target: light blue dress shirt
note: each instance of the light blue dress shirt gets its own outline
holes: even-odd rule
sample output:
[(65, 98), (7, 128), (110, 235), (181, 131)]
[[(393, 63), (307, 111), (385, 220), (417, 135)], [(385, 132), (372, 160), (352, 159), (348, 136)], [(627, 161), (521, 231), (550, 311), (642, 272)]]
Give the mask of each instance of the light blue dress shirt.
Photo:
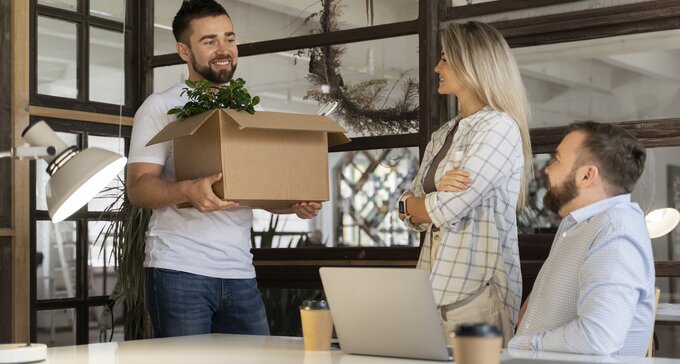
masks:
[(655, 273), (651, 242), (642, 211), (637, 204), (630, 201), (630, 194), (625, 194), (600, 201), (573, 212), (563, 219), (558, 230), (549, 255), (538, 276), (533, 288), (527, 308), (516, 335), (509, 343), (510, 348), (604, 355), (645, 356), (651, 338), (654, 321), (655, 289)]

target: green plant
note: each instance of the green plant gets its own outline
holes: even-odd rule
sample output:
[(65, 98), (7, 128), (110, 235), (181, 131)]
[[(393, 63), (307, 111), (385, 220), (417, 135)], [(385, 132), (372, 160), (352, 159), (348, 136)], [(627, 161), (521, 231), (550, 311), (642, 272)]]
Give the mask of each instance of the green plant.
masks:
[[(146, 233), (151, 215), (151, 210), (132, 206), (127, 196), (124, 182), (120, 181), (120, 187), (111, 187), (104, 192), (105, 196), (115, 196), (114, 200), (102, 213), (100, 220), (109, 219), (113, 222), (100, 232), (96, 240), (105, 241), (110, 238), (112, 242), (114, 264), (117, 275), (116, 287), (113, 292), (120, 292), (120, 295), (111, 298), (116, 300), (116, 304), (123, 304), (125, 316), (124, 323), (124, 336), (125, 340), (143, 339), (152, 337), (152, 330), (150, 320), (147, 314), (145, 304), (144, 277), (144, 268)], [(105, 244), (101, 244), (102, 250)]]
[(256, 249), (256, 243), (255, 238), (256, 234), (261, 236), (260, 244), (260, 248), (271, 248), (273, 243), (273, 239), (275, 235), (279, 220), (279, 215), (273, 213), (270, 218), (269, 225), (268, 229), (257, 234), (251, 226), (251, 247)]
[[(266, 310), (271, 335), (280, 336), (301, 336), (301, 324), (298, 306), (305, 300), (324, 299), (323, 291), (318, 289), (276, 288), (261, 288), (260, 290)], [(279, 222), (279, 215), (272, 214), (270, 218), (269, 225), (267, 229), (261, 232), (256, 232), (251, 227), (251, 246), (256, 249), (255, 236), (257, 235), (261, 236), (260, 244), (260, 248), (272, 248), (273, 241)], [(309, 245), (307, 233), (301, 233), (296, 246), (298, 249)]]
[(266, 309), (271, 335), (278, 336), (301, 336), (302, 332), (299, 307), (304, 300), (312, 300), (325, 299), (323, 291), (319, 289), (278, 288), (265, 288), (260, 290)]
[(168, 115), (177, 115), (177, 119), (182, 119), (208, 111), (217, 108), (229, 108), (254, 114), (255, 110), (254, 107), (259, 103), (260, 99), (258, 96), (252, 97), (244, 86), (246, 82), (242, 79), (238, 78), (220, 87), (216, 86), (207, 80), (197, 80), (199, 81), (185, 80), (187, 87), (183, 89), (181, 96), (186, 94), (190, 100), (182, 107), (177, 107), (173, 108), (168, 111)]

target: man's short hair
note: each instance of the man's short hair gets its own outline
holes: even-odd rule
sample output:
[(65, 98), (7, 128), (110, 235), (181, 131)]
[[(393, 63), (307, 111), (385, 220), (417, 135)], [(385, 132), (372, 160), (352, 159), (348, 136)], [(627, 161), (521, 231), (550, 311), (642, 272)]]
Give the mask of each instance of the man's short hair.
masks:
[(188, 36), (189, 24), (192, 20), (207, 17), (212, 17), (224, 15), (229, 16), (225, 8), (214, 0), (184, 0), (181, 7), (174, 18), (172, 24), (173, 34), (177, 42), (182, 42), (188, 45)]
[(608, 191), (612, 196), (631, 192), (644, 169), (646, 157), (646, 150), (638, 139), (622, 128), (611, 124), (588, 121), (570, 124), (569, 132), (578, 131), (585, 133), (583, 144), (585, 154), (581, 154), (579, 158), (579, 165), (589, 162), (597, 165), (603, 178), (609, 186)]

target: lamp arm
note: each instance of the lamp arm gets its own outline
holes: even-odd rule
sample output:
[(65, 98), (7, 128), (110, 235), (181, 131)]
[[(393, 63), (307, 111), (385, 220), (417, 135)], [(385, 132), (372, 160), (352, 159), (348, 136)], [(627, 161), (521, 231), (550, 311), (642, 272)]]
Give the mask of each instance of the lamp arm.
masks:
[(0, 158), (4, 158), (7, 157), (20, 160), (27, 159), (39, 159), (45, 157), (54, 156), (56, 149), (52, 146), (39, 146), (35, 147), (31, 146), (20, 146), (22, 147), (13, 148), (8, 151), (0, 152)]

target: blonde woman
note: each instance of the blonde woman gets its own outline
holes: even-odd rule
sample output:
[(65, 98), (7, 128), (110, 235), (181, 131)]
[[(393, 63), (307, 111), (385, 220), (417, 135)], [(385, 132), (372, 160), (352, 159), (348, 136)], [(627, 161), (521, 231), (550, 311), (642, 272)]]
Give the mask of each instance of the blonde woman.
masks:
[(443, 324), (447, 335), (461, 322), (486, 322), (495, 324), (502, 328), (505, 344), (512, 336), (520, 305), (522, 288), (517, 237), (516, 211), (523, 207), (532, 164), (528, 128), (529, 106), (517, 65), (505, 40), (499, 32), (487, 24), (473, 21), (449, 24), (442, 32), (442, 58), (434, 70), (439, 76), (439, 93), (457, 96), (459, 115), (434, 132), (427, 147), (411, 191), (405, 192), (399, 200), (400, 217), (409, 228), (426, 233), (417, 267), (429, 271), (435, 299), (442, 313)]

